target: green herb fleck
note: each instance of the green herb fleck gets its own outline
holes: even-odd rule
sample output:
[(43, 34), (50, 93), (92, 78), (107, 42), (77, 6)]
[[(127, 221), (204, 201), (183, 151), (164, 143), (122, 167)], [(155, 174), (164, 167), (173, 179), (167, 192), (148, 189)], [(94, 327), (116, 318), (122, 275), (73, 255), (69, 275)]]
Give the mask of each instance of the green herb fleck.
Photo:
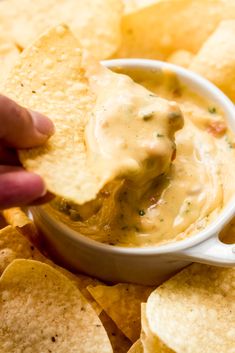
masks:
[(164, 135), (159, 133), (156, 133), (156, 137), (160, 138), (164, 137)]
[(139, 210), (139, 212), (138, 212), (140, 216), (144, 216), (145, 215), (145, 211), (143, 210)]
[(164, 222), (164, 219), (162, 218), (161, 217), (160, 222)]
[(209, 107), (208, 109), (209, 113), (214, 114), (218, 113), (217, 112), (216, 107), (212, 106), (214, 107)]

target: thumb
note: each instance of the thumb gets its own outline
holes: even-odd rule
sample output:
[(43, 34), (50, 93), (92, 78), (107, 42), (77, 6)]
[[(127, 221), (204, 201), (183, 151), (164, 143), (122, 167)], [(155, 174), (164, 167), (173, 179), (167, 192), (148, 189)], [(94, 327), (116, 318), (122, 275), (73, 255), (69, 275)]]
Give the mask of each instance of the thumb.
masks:
[(15, 102), (8, 98), (0, 94), (0, 140), (4, 142), (8, 147), (19, 148), (26, 148), (35, 147), (44, 143), (45, 143), (49, 136), (51, 136), (54, 132), (54, 127), (52, 122), (46, 117), (40, 113), (31, 111), (19, 105)]

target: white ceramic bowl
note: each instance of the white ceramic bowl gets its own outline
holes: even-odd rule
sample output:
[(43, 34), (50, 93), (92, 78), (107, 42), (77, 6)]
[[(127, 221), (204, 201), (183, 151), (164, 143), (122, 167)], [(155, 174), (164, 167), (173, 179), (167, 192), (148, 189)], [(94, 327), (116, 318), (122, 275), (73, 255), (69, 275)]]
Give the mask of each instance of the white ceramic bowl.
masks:
[[(219, 233), (235, 214), (235, 197), (223, 210), (217, 219), (202, 231), (184, 240), (157, 247), (139, 248), (129, 248), (115, 247), (97, 242), (77, 233), (64, 224), (56, 220), (41, 207), (35, 207), (31, 209), (35, 222), (42, 231), (42, 237), (59, 261), (69, 267), (99, 278), (103, 280), (114, 282), (131, 282), (148, 285), (158, 284), (177, 271), (192, 262), (197, 262), (221, 266), (235, 266), (235, 245), (228, 245), (221, 242), (218, 237)], [(138, 59), (120, 59), (102, 62), (108, 68), (136, 68), (153, 72), (163, 68), (168, 69), (176, 73), (180, 81), (188, 86), (192, 90), (207, 98), (221, 107), (231, 129), (235, 132), (235, 109), (233, 104), (221, 91), (208, 81), (198, 75), (183, 68), (167, 63), (158, 61)]]

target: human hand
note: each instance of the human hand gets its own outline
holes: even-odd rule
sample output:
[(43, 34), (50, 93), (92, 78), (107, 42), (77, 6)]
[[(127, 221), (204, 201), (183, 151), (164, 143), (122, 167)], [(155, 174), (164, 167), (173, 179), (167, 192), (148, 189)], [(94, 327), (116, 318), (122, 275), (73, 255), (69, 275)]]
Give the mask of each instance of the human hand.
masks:
[(17, 154), (16, 149), (36, 147), (46, 142), (49, 137), (54, 133), (54, 127), (52, 122), (47, 118), (39, 113), (27, 110), (5, 96), (0, 95), (0, 209), (16, 206), (22, 206), (34, 203), (44, 199), (47, 195), (45, 186), (41, 177), (33, 173), (27, 172), (21, 166)]

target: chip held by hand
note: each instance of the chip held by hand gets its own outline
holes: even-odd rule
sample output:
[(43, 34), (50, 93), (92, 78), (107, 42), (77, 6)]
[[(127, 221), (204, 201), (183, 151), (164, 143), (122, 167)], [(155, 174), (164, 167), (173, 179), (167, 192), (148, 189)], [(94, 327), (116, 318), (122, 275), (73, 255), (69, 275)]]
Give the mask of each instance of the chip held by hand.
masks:
[(4, 93), (22, 105), (34, 110), (39, 111), (51, 118), (56, 128), (55, 133), (46, 144), (40, 147), (20, 151), (20, 159), (25, 168), (38, 174), (43, 178), (49, 191), (68, 200), (81, 204), (95, 199), (100, 190), (108, 183), (114, 180), (124, 178), (131, 181), (137, 187), (150, 182), (168, 169), (175, 152), (174, 133), (183, 126), (182, 114), (177, 104), (156, 96), (140, 85), (132, 81), (130, 77), (112, 72), (97, 62), (85, 51), (80, 49), (80, 44), (70, 31), (67, 26), (61, 25), (51, 29), (43, 35), (31, 46), (24, 51), (6, 83)]

